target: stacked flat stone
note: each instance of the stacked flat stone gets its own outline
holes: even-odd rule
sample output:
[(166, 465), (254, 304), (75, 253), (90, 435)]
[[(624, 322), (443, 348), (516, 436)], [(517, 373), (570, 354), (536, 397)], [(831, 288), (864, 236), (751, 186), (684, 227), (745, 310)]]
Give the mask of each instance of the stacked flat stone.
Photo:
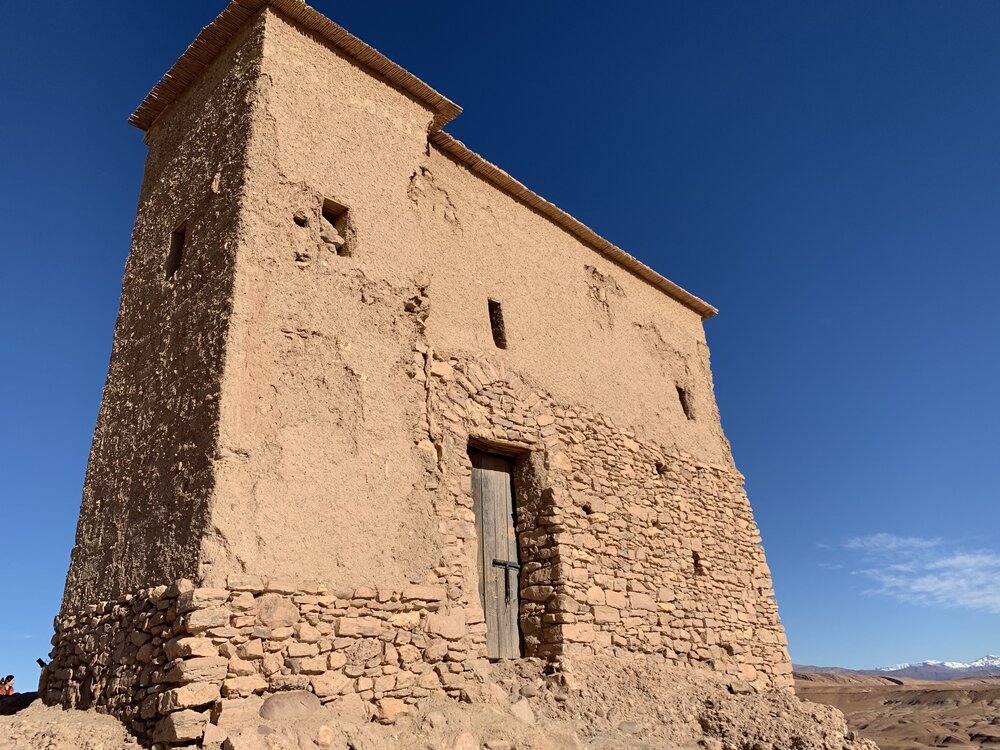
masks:
[(391, 592), (364, 588), (331, 594), (319, 585), (240, 575), (230, 578), (226, 589), (197, 588), (185, 580), (89, 607), (82, 613), (56, 618), (53, 656), (44, 676), (47, 702), (80, 709), (100, 705), (125, 722), (137, 736), (166, 745), (183, 745), (201, 740), (209, 724), (225, 724), (227, 715), (246, 713), (246, 700), (256, 695), (292, 690), (310, 691), (324, 703), (347, 700), (379, 720), (392, 721), (419, 699), (437, 693), (460, 697), (474, 671), (488, 667), (485, 660), (476, 658), (485, 636), (484, 624), (468, 621), (463, 610), (449, 611), (446, 586), (416, 583)]
[[(792, 670), (767, 566), (741, 474), (730, 467), (704, 465), (685, 452), (639, 440), (632, 430), (620, 428), (608, 417), (562, 404), (506, 370), (502, 362), (485, 358), (441, 357), (421, 348), (427, 366), (414, 372), (428, 387), (427, 427), (430, 445), (443, 460), (442, 473), (453, 477), (450, 502), (442, 503), (442, 512), (455, 508), (472, 509), (470, 463), (462, 447), (471, 441), (508, 447), (513, 455), (537, 455), (541, 463), (519, 461), (514, 485), (529, 489), (517, 495), (521, 562), (521, 623), (528, 655), (552, 658), (600, 653), (662, 655), (669, 663), (702, 667), (740, 677), (760, 689), (791, 689)], [(454, 562), (473, 575), (475, 546)]]

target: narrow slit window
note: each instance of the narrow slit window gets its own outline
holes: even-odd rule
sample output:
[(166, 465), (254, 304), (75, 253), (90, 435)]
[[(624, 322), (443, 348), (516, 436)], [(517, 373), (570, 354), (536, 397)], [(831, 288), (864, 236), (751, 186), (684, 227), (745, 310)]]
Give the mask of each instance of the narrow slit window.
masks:
[(173, 231), (171, 235), (169, 251), (165, 263), (165, 275), (167, 280), (171, 279), (179, 269), (182, 263), (187, 237), (186, 223), (182, 225)]
[(501, 303), (491, 299), (488, 302), (489, 316), (493, 339), (497, 348), (502, 349), (507, 349), (507, 340)]
[(689, 391), (684, 387), (677, 385), (676, 390), (679, 402), (685, 415), (688, 420), (694, 420), (694, 415)]
[(350, 222), (349, 210), (346, 206), (329, 199), (324, 199), (321, 210), (321, 240), (331, 248), (337, 255), (346, 257), (352, 255), (353, 249), (353, 238), (354, 232)]

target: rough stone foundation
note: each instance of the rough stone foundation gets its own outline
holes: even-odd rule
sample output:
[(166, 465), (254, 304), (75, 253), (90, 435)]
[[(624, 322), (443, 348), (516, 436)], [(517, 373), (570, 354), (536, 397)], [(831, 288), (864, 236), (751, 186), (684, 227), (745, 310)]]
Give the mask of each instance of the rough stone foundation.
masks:
[(324, 587), (247, 576), (230, 579), (228, 589), (197, 588), (185, 580), (88, 607), (84, 612), (57, 617), (52, 660), (45, 673), (46, 702), (77, 708), (100, 705), (125, 722), (141, 739), (180, 745), (201, 739), (209, 723), (225, 725), (227, 713), (242, 711), (242, 699), (268, 692), (304, 690), (314, 693), (323, 703), (340, 700), (368, 703), (371, 715), (389, 722), (418, 699), (442, 692), (459, 698), (477, 669), (489, 668), (486, 660), (474, 658), (483, 648), (485, 629), (482, 622), (468, 622), (464, 610), (450, 611), (444, 586), (412, 585), (388, 593), (367, 589), (329, 594)]

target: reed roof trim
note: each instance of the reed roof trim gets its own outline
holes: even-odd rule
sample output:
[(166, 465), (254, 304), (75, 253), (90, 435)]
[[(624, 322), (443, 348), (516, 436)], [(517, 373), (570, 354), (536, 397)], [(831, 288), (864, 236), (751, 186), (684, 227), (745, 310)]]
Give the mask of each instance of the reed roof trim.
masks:
[(241, 27), (266, 6), (270, 6), (301, 26), (314, 33), (366, 69), (412, 96), (435, 113), (428, 136), (431, 144), (493, 185), (552, 221), (582, 242), (707, 319), (718, 313), (716, 308), (670, 281), (533, 191), (441, 129), (463, 111), (459, 106), (352, 34), (300, 0), (232, 0), (223, 12), (207, 26), (145, 98), (129, 119), (130, 123), (147, 132), (163, 112), (181, 97), (222, 52)]
[(427, 106), (435, 113), (433, 127), (440, 128), (455, 118), (462, 111), (459, 106), (352, 34), (300, 0), (232, 0), (219, 16), (206, 27), (144, 99), (129, 119), (129, 123), (147, 132), (159, 116), (185, 92), (212, 63), (242, 26), (266, 6), (274, 8), (304, 28), (314, 33), (363, 67), (386, 80)]

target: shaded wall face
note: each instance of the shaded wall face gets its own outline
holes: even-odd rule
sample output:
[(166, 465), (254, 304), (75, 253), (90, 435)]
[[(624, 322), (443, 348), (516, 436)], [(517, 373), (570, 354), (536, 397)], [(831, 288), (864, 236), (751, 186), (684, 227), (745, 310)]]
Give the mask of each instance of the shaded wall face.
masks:
[(249, 127), (247, 100), (259, 66), (260, 24), (250, 24), (200, 81), (148, 134), (149, 151), (115, 333), (112, 355), (85, 482), (80, 519), (63, 603), (64, 611), (150, 585), (196, 574), (201, 535), (207, 519), (207, 503), (213, 487), (212, 462), (215, 448), (219, 388), (231, 294), (239, 202)]

